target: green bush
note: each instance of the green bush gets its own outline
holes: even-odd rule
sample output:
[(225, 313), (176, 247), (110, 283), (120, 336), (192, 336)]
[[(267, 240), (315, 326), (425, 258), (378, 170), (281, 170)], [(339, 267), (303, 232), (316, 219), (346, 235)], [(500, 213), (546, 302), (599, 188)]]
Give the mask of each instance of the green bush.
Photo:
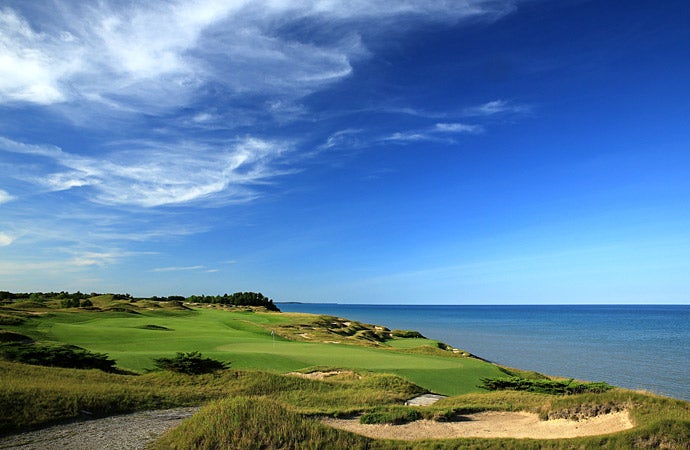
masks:
[(0, 325), (20, 325), (26, 320), (22, 317), (14, 315), (0, 314)]
[(361, 416), (359, 420), (361, 424), (385, 424), (400, 425), (412, 422), (423, 418), (421, 413), (417, 410), (409, 407), (384, 410), (379, 410), (366, 413)]
[(190, 375), (195, 375), (209, 373), (228, 368), (228, 364), (208, 358), (204, 358), (199, 352), (194, 352), (184, 353), (178, 352), (174, 358), (158, 358), (153, 361), (157, 368)]
[(400, 330), (396, 329), (391, 332), (391, 333), (393, 337), (404, 338), (414, 338), (423, 339), (424, 337), (422, 334), (417, 331), (411, 330)]
[(0, 342), (23, 342), (28, 343), (34, 340), (28, 336), (18, 333), (6, 330), (0, 330)]
[(49, 345), (33, 343), (29, 343), (12, 342), (0, 345), (0, 355), (7, 360), (29, 364), (47, 366), (82, 369), (99, 369), (108, 372), (114, 371), (115, 361), (109, 359), (106, 354), (94, 353), (80, 347), (69, 345)]
[(530, 379), (512, 376), (505, 378), (482, 378), (480, 387), (489, 390), (511, 390), (560, 395), (568, 395), (590, 393), (602, 393), (614, 388), (604, 382), (585, 383), (575, 382), (571, 379), (563, 381), (559, 381), (546, 379)]

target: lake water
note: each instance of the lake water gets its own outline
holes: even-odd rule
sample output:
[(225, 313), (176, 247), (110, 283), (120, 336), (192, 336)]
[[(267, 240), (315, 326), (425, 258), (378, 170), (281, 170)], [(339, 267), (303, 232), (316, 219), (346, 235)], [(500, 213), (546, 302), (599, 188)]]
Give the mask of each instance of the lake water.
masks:
[(499, 364), (554, 375), (593, 381), (604, 381), (617, 386), (633, 389), (641, 389), (690, 401), (690, 305), (559, 305), (537, 306), (527, 305), (509, 306), (431, 305), (371, 305), (307, 303), (301, 304), (277, 304), (282, 311), (334, 315), (362, 322), (382, 325), (392, 329), (411, 329)]

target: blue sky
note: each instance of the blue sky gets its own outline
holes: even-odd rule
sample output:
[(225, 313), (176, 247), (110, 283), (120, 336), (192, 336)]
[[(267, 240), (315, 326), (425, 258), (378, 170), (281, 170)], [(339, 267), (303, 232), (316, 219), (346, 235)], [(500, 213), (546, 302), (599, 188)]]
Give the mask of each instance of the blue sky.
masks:
[(330, 1), (5, 1), (0, 6), (0, 290), (127, 292), (137, 296), (209, 294), (253, 290), (279, 301), (323, 301), (383, 303), (689, 303), (690, 295), (690, 10), (686, 1), (469, 0), (461, 1), (334, 2)]

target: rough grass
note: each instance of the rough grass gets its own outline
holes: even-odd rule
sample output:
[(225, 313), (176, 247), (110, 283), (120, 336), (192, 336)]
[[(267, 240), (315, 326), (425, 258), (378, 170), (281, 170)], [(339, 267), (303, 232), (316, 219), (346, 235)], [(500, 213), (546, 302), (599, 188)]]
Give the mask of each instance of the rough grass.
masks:
[(358, 378), (319, 381), (266, 372), (226, 370), (210, 374), (192, 376), (167, 372), (155, 372), (143, 375), (127, 375), (106, 373), (98, 370), (84, 370), (43, 367), (0, 361), (0, 432), (33, 428), (55, 422), (89, 416), (102, 416), (139, 410), (202, 404), (211, 400), (229, 396), (244, 395), (260, 398), (269, 398), (292, 407), (296, 411), (307, 414), (339, 414), (365, 410), (383, 404), (400, 403), (424, 390), (397, 376), (381, 374), (364, 374)]
[(316, 420), (296, 413), (267, 398), (260, 399), (244, 397), (222, 399), (208, 406), (177, 428), (169, 432), (156, 442), (154, 449), (279, 449), (364, 449), (369, 448), (370, 439), (324, 426)]
[[(158, 449), (209, 449), (213, 448), (244, 449), (277, 448), (304, 449), (318, 448), (419, 449), (574, 449), (657, 449), (687, 450), (690, 439), (690, 425), (688, 403), (620, 390), (598, 395), (571, 396), (561, 402), (555, 400), (550, 407), (561, 408), (566, 404), (571, 405), (587, 404), (592, 400), (606, 402), (623, 402), (635, 415), (638, 426), (628, 431), (609, 435), (569, 439), (542, 440), (495, 438), (438, 439), (409, 442), (390, 440), (376, 440), (324, 427), (310, 415), (300, 414), (289, 405), (282, 404), (269, 397), (243, 397), (223, 400), (210, 405), (181, 426), (161, 438), (154, 447)], [(513, 392), (506, 396), (495, 393), (465, 395), (447, 399), (430, 408), (405, 408), (400, 406), (376, 407), (362, 415), (364, 423), (403, 423), (422, 417), (434, 420), (445, 420), (456, 415), (491, 409), (510, 410), (537, 410), (553, 397), (542, 394)], [(656, 418), (635, 414), (648, 409), (655, 411)]]

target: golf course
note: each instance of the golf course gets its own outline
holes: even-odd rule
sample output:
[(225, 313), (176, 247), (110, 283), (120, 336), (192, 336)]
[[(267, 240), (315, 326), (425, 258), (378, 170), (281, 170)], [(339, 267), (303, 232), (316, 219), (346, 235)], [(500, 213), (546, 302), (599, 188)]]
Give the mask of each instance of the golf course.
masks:
[[(16, 433), (67, 421), (179, 406), (203, 406), (196, 414), (149, 445), (154, 448), (562, 448), (566, 443), (571, 448), (686, 448), (690, 438), (690, 406), (687, 402), (595, 383), (556, 379), (540, 374), (498, 366), (411, 330), (390, 330), (383, 324), (365, 324), (339, 317), (269, 311), (265, 307), (123, 298), (109, 294), (91, 296), (85, 308), (54, 300), (11, 299), (0, 307), (0, 433)], [(533, 414), (532, 430), (566, 420), (581, 431), (575, 434), (521, 434), (486, 437), (441, 429), (436, 433), (402, 438), (402, 429), (424, 421), (445, 426), (487, 418), (481, 415)], [(441, 400), (429, 406), (405, 406), (405, 402), (421, 394), (437, 394)], [(212, 363), (213, 370), (176, 370), (173, 363)], [(81, 363), (62, 364), (46, 355), (82, 355)], [(391, 435), (377, 435), (365, 427), (386, 425)], [(584, 434), (588, 421), (600, 421), (598, 431)], [(79, 365), (95, 359), (101, 367)]]

